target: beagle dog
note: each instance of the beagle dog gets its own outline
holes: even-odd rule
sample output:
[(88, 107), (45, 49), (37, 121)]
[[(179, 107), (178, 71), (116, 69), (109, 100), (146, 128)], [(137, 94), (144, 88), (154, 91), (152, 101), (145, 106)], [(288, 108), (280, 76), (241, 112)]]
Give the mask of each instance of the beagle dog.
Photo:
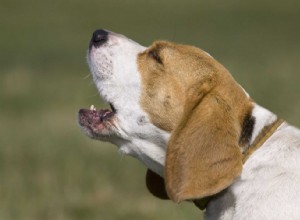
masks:
[(135, 157), (147, 166), (146, 185), (152, 194), (163, 199), (170, 199), (175, 202), (192, 201), (200, 208), (205, 210), (205, 218), (210, 220), (239, 220), (300, 219), (300, 130), (288, 124), (266, 109), (255, 103), (245, 91), (233, 78), (228, 70), (207, 53), (196, 47), (177, 44), (165, 41), (157, 41), (147, 48), (122, 35), (104, 30), (98, 30), (93, 33), (88, 52), (88, 62), (94, 82), (102, 98), (110, 105), (111, 109), (98, 110), (93, 106), (89, 109), (80, 109), (78, 116), (79, 124), (85, 134), (94, 139), (110, 142), (118, 146), (120, 153)]

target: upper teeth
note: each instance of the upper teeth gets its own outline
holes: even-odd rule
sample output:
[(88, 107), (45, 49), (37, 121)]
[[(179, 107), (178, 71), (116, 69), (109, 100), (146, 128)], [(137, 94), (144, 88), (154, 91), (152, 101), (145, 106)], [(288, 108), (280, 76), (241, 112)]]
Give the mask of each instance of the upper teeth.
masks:
[(96, 111), (96, 109), (94, 105), (91, 105), (90, 110)]

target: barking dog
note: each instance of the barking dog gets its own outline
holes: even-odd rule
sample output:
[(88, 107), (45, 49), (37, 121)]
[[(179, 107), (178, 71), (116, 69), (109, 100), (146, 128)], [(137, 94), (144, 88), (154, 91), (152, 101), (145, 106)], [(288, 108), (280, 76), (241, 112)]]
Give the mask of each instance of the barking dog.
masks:
[(110, 105), (111, 109), (98, 110), (93, 106), (89, 109), (80, 109), (78, 118), (81, 128), (91, 138), (110, 142), (118, 146), (121, 153), (135, 157), (147, 166), (147, 186), (151, 193), (160, 198), (173, 200), (178, 203), (182, 201), (192, 201), (199, 207), (206, 210), (206, 219), (237, 219), (300, 219), (300, 131), (285, 122), (269, 111), (255, 103), (225, 68), (207, 53), (198, 48), (162, 41), (154, 42), (150, 47), (144, 47), (122, 35), (103, 30), (96, 30), (93, 35), (89, 46), (88, 61), (94, 82), (102, 98)]

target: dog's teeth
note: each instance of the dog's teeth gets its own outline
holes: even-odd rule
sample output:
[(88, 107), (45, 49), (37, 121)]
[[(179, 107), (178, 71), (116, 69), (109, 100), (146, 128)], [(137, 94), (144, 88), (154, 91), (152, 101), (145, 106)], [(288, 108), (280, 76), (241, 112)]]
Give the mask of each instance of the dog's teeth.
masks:
[(91, 105), (90, 110), (96, 111), (95, 110), (97, 109), (93, 106), (95, 105)]

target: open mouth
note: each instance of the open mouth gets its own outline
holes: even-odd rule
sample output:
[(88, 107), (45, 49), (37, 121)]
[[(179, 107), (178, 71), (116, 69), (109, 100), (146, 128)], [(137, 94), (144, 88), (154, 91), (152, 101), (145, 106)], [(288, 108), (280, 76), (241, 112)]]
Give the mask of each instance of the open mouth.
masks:
[(91, 105), (90, 109), (80, 109), (78, 115), (78, 121), (80, 125), (84, 128), (92, 135), (102, 134), (104, 131), (108, 129), (108, 124), (111, 124), (111, 121), (114, 117), (117, 112), (115, 108), (112, 103), (109, 103), (111, 109), (102, 109), (98, 110), (93, 106), (95, 105)]

